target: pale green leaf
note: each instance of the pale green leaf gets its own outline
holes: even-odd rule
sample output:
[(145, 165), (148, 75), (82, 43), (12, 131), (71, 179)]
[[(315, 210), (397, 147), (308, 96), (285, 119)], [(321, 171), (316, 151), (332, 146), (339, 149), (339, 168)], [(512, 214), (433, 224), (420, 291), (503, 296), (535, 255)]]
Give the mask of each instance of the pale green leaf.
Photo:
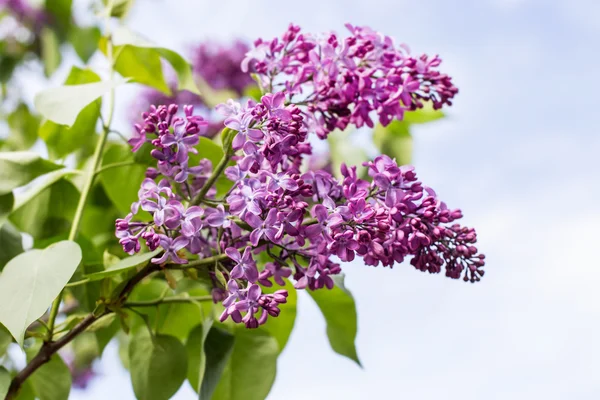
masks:
[(11, 377), (10, 374), (4, 367), (0, 366), (0, 399), (5, 397), (9, 389), (11, 381)]
[(43, 27), (40, 34), (41, 56), (43, 62), (45, 75), (49, 77), (54, 73), (59, 66), (61, 62), (60, 42), (56, 32), (48, 27)]
[(432, 122), (440, 119), (444, 118), (444, 114), (441, 110), (437, 110), (433, 109), (431, 102), (425, 102), (424, 107), (413, 111), (406, 111), (403, 120), (404, 121), (409, 124), (420, 124)]
[[(0, 326), (0, 357), (2, 357), (6, 352), (9, 346), (12, 342), (12, 337), (10, 333), (1, 323)], [(1, 400), (2, 396), (0, 396)]]
[(331, 347), (337, 353), (347, 357), (355, 361), (359, 366), (361, 365), (356, 351), (355, 343), (357, 332), (357, 314), (354, 300), (352, 295), (345, 287), (343, 283), (343, 276), (339, 277), (335, 275), (335, 285), (333, 289), (329, 290), (325, 288), (308, 292), (318, 305), (325, 319), (327, 326), (327, 333)]
[(152, 258), (154, 257), (162, 251), (160, 248), (148, 253), (142, 253), (131, 256), (120, 260), (115, 264), (108, 269), (85, 276), (92, 281), (103, 279), (108, 277), (115, 276), (137, 267), (138, 266), (145, 264)]
[[(91, 143), (95, 143), (94, 138), (96, 131), (97, 122), (100, 116), (101, 100), (98, 99), (86, 106), (81, 110), (72, 126), (61, 125), (49, 120), (45, 121), (40, 128), (39, 135), (46, 143), (50, 157), (54, 159), (60, 159), (77, 150), (84, 148)], [(100, 77), (95, 73), (88, 69), (81, 69), (77, 67), (72, 67), (69, 75), (65, 82), (65, 86), (70, 86), (98, 82), (100, 81)]]
[(373, 135), (373, 141), (376, 146), (381, 152), (396, 160), (399, 165), (406, 165), (412, 163), (412, 144), (413, 140), (409, 129), (410, 125), (405, 121), (398, 121), (394, 120), (386, 128), (379, 124), (375, 128)]
[(106, 93), (110, 90), (126, 82), (125, 80), (112, 80), (90, 83), (64, 86), (48, 89), (41, 92), (36, 95), (34, 101), (36, 109), (47, 119), (56, 123), (69, 126), (74, 124), (79, 114), (86, 106)]
[[(224, 400), (262, 400), (266, 398), (275, 379), (277, 358), (279, 350), (277, 340), (261, 329), (254, 329), (250, 330), (243, 327), (235, 327), (235, 340), (232, 353), (226, 367), (223, 371), (215, 392), (212, 397), (199, 396), (201, 399)], [(207, 353), (207, 364), (209, 359), (208, 354), (209, 347), (207, 338), (205, 349)], [(206, 373), (208, 376), (209, 370), (207, 365)]]
[(22, 151), (16, 152), (0, 152), (0, 195), (6, 194), (18, 187), (25, 185), (37, 177), (52, 171), (63, 168), (63, 166), (55, 164), (40, 157), (40, 155), (34, 152)]
[(69, 241), (60, 241), (43, 250), (31, 250), (21, 254), (9, 261), (0, 275), (0, 304), (4, 305), (0, 309), (0, 321), (8, 329), (19, 344), (23, 344), (24, 333), (29, 325), (44, 314), (52, 302), (61, 291), (76, 270), (82, 258), (81, 250), (77, 243)]
[(138, 400), (168, 400), (176, 393), (186, 378), (187, 370), (187, 355), (184, 345), (177, 339), (171, 336), (163, 335), (156, 335), (153, 341), (147, 330), (141, 330), (132, 337), (129, 346), (129, 362), (133, 389)]
[(361, 164), (369, 159), (364, 148), (353, 143), (351, 136), (352, 130), (348, 129), (343, 131), (337, 130), (332, 131), (328, 136), (328, 141), (333, 172), (336, 177), (341, 178), (340, 165), (344, 163), (349, 166), (356, 166), (359, 168), (364, 168)]

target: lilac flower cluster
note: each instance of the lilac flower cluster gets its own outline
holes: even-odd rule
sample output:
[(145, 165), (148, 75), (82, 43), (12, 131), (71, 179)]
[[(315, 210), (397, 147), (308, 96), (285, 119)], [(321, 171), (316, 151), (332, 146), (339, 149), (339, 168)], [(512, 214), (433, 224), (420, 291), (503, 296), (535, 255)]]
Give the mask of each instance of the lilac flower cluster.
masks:
[(248, 53), (242, 64), (242, 70), (258, 74), (263, 88), (270, 92), (285, 91), (290, 102), (297, 104), (305, 110), (308, 122), (320, 137), (324, 137), (334, 129), (344, 129), (350, 124), (373, 127), (372, 113), (376, 113), (384, 126), (395, 118), (401, 120), (405, 111), (423, 107), (423, 101), (430, 101), (435, 109), (441, 108), (444, 104), (451, 105), (451, 100), (458, 91), (449, 76), (438, 71), (441, 60), (438, 56), (430, 57), (423, 55), (416, 57), (410, 55), (408, 47), (404, 45), (396, 46), (391, 38), (366, 27), (357, 27), (347, 24), (350, 36), (343, 39), (333, 33), (316, 37), (302, 32), (298, 26), (291, 25), (283, 35), (270, 41), (256, 40), (254, 49)]
[[(289, 101), (296, 89), (287, 82), (285, 91), (265, 94), (258, 103), (250, 99), (243, 105), (232, 100), (216, 107), (225, 119), (223, 133), (224, 157), (216, 166), (207, 159), (194, 158), (201, 130), (208, 122), (194, 114), (191, 106), (184, 107), (184, 116), (178, 115), (178, 105), (153, 107), (143, 114), (143, 123), (135, 125), (136, 132), (130, 143), (136, 152), (146, 143), (152, 144), (151, 156), (158, 161), (156, 168), (149, 168), (130, 213), (116, 222), (116, 235), (125, 251), (132, 254), (140, 251), (142, 241), (150, 250), (163, 249), (152, 262), (168, 268), (194, 260), (212, 258), (209, 270), (214, 301), (223, 303), (222, 322), (230, 318), (253, 329), (280, 313), (280, 305), (286, 302), (287, 290), (264, 293), (262, 288), (285, 284), (287, 279), (293, 279), (295, 288), (315, 290), (334, 287), (333, 276), (342, 272), (340, 261), (349, 262), (360, 256), (367, 265), (392, 266), (409, 258), (414, 268), (432, 273), (444, 272), (450, 278), (476, 282), (483, 276), (484, 256), (475, 248), (476, 232), (455, 222), (463, 216), (460, 210), (448, 208), (433, 191), (419, 181), (412, 167), (399, 165), (387, 156), (380, 156), (365, 164), (370, 179), (360, 179), (357, 167), (341, 166), (341, 181), (322, 169), (303, 172), (302, 163), (312, 151), (307, 135), (316, 126), (308, 121), (315, 110)], [(371, 61), (381, 69), (388, 57), (391, 64), (399, 62), (387, 38), (381, 38), (377, 52), (366, 44), (372, 32), (364, 28), (352, 30), (354, 39), (346, 42), (343, 55), (359, 53), (358, 41), (367, 48), (361, 59)], [(292, 27), (282, 51), (299, 59), (297, 43), (307, 42), (305, 62), (315, 48)], [(332, 41), (328, 62), (334, 64), (342, 57)], [(410, 97), (414, 107), (424, 95), (422, 91), (413, 91)], [(258, 72), (264, 67), (254, 58), (248, 61)], [(151, 220), (135, 218), (141, 210), (150, 214)], [(280, 67), (263, 69), (271, 74)], [(407, 71), (398, 76), (407, 80)], [(223, 176), (229, 183), (223, 188)]]

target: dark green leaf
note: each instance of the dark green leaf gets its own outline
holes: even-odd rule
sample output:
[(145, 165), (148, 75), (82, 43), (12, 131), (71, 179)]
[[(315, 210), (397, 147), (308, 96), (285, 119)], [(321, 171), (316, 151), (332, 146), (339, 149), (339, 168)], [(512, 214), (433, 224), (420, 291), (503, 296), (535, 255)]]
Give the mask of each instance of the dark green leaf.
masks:
[[(224, 156), (222, 147), (206, 137), (200, 137), (199, 143), (196, 147), (198, 154), (190, 154), (189, 166), (194, 166), (199, 164), (200, 160), (205, 158), (211, 161), (213, 170), (214, 170)], [(217, 197), (224, 195), (230, 189), (233, 184), (225, 175), (221, 175), (217, 180), (216, 184), (217, 192)], [(228, 131), (235, 133), (235, 131)]]
[(11, 333), (18, 343), (22, 346), (24, 333), (30, 324), (45, 313), (47, 309), (69, 280), (77, 268), (82, 258), (81, 249), (77, 243), (70, 241), (63, 241), (52, 245), (44, 250), (32, 250), (21, 254), (9, 261), (0, 275), (0, 301), (3, 305), (0, 309), (0, 321)]
[(162, 335), (156, 335), (154, 342), (146, 330), (141, 330), (132, 337), (129, 347), (129, 362), (133, 387), (137, 399), (148, 400), (168, 400), (176, 393), (186, 378), (187, 370), (187, 356), (185, 348), (181, 342), (172, 336)]
[(128, 271), (146, 263), (152, 258), (162, 251), (162, 249), (157, 249), (151, 252), (145, 253), (141, 253), (130, 256), (119, 261), (108, 269), (85, 276), (92, 281), (103, 279), (109, 277), (118, 275)]
[[(228, 363), (221, 376), (212, 400), (262, 400), (266, 398), (274, 381), (276, 373), (276, 365), (279, 348), (276, 339), (261, 329), (250, 330), (243, 327), (236, 327), (234, 347)], [(207, 364), (209, 359), (208, 354), (209, 344), (208, 339), (205, 348), (207, 352)], [(207, 365), (205, 378), (206, 380), (210, 369)], [(200, 395), (201, 399), (210, 398)]]
[(0, 196), (0, 229), (4, 223), (8, 220), (8, 216), (12, 210), (14, 203), (14, 196), (12, 192), (8, 193)]
[[(86, 143), (90, 142), (96, 133), (96, 125), (100, 115), (101, 99), (97, 99), (81, 109), (74, 122), (70, 127), (58, 124), (50, 120), (45, 121), (40, 128), (39, 136), (46, 142), (50, 156), (55, 159), (62, 158), (86, 145)], [(66, 87), (91, 83), (96, 83), (100, 81), (99, 76), (89, 69), (81, 69), (77, 67), (73, 67), (65, 83)]]
[(14, 209), (9, 218), (18, 229), (31, 235), (36, 239), (44, 239), (59, 235), (69, 230), (71, 221), (79, 198), (79, 193), (73, 184), (63, 177), (72, 172), (64, 170), (59, 170), (49, 174), (44, 182), (30, 189), (26, 192), (16, 197)]
[[(41, 400), (68, 400), (71, 384), (71, 374), (67, 366), (57, 353), (51, 357), (49, 362), (45, 363), (28, 378), (31, 382), (32, 386), (37, 398)], [(26, 350), (28, 362), (39, 352), (40, 343)]]
[(64, 167), (53, 163), (40, 157), (40, 155), (34, 152), (21, 151), (19, 152), (4, 152), (0, 153), (0, 196), (9, 193), (14, 189), (30, 182), (37, 177)]
[(203, 379), (206, 366), (206, 357), (204, 349), (204, 345), (208, 333), (212, 325), (212, 319), (207, 319), (204, 323), (196, 326), (190, 333), (186, 342), (186, 349), (188, 357), (188, 370), (187, 377), (193, 389), (198, 393), (198, 385)]
[[(213, 395), (218, 386), (224, 371), (231, 357), (234, 347), (235, 337), (227, 331), (215, 327), (211, 327), (204, 341), (204, 353), (205, 361), (201, 362), (201, 369), (197, 370), (201, 373), (204, 367), (202, 376), (198, 375), (198, 382), (202, 381), (198, 392), (200, 400), (213, 399)], [(192, 380), (189, 381), (196, 390), (198, 385), (194, 386)]]
[(288, 341), (294, 326), (297, 312), (297, 292), (292, 283), (286, 280), (286, 284), (283, 288), (277, 285), (270, 288), (262, 287), (263, 293), (273, 293), (277, 290), (286, 289), (288, 292), (287, 302), (280, 305), (281, 314), (275, 318), (269, 317), (266, 323), (262, 328), (264, 329), (277, 340), (279, 348), (279, 352), (283, 351)]
[(59, 66), (61, 62), (60, 42), (56, 32), (48, 27), (43, 27), (40, 35), (41, 43), (41, 58), (43, 62), (45, 75), (49, 78), (54, 73)]
[(100, 39), (101, 35), (100, 29), (97, 27), (84, 27), (73, 26), (69, 34), (70, 41), (79, 58), (86, 64), (88, 61), (98, 48), (98, 43)]
[(0, 229), (0, 272), (8, 262), (8, 261), (23, 252), (22, 239), (21, 235), (10, 222), (5, 222)]
[(338, 279), (336, 276), (334, 289), (329, 290), (325, 288), (318, 290), (308, 292), (318, 305), (327, 323), (327, 333), (331, 347), (337, 353), (347, 357), (353, 360), (360, 366), (360, 362), (356, 352), (355, 341), (357, 333), (357, 314), (354, 300), (352, 295), (345, 287), (343, 283), (343, 276)]
[[(107, 195), (116, 207), (124, 214), (130, 212), (131, 204), (138, 200), (138, 193), (140, 185), (145, 177), (146, 168), (142, 165), (131, 165), (107, 169), (101, 173), (100, 178), (105, 191)], [(130, 148), (126, 146), (113, 145), (107, 149), (103, 157), (102, 164), (104, 166), (115, 163), (134, 160), (134, 156)]]

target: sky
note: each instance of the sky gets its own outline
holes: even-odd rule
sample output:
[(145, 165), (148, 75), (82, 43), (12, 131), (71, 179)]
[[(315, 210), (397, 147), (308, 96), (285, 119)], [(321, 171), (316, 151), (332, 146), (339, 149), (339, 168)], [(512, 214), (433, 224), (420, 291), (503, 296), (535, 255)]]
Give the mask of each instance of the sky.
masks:
[[(278, 375), (269, 399), (362, 399), (366, 398), (455, 399), (597, 399), (600, 395), (600, 263), (595, 255), (600, 214), (598, 207), (600, 169), (595, 161), (600, 149), (595, 107), (600, 85), (597, 74), (600, 57), (600, 3), (596, 0), (421, 0), (336, 0), (272, 1), (138, 0), (128, 21), (131, 28), (159, 44), (185, 52), (186, 46), (203, 39), (268, 38), (281, 34), (291, 21), (312, 32), (342, 31), (344, 23), (369, 26), (409, 45), (415, 53), (441, 54), (443, 70), (452, 76), (460, 91), (446, 119), (415, 129), (414, 164), (419, 175), (449, 206), (463, 209), (463, 223), (477, 228), (480, 250), (486, 254), (486, 274), (482, 282), (473, 285), (419, 272), (406, 263), (389, 269), (367, 267), (358, 262), (345, 265), (346, 283), (356, 298), (359, 320), (357, 347), (364, 369), (329, 350), (323, 318), (308, 296), (301, 296), (295, 330), (278, 364)], [(99, 368), (101, 375), (86, 392), (73, 392), (72, 399), (134, 399), (128, 377), (117, 361), (116, 346), (109, 347)], [(126, 105), (137, 92), (123, 91), (120, 120), (125, 121)], [(193, 392), (187, 383), (175, 398), (194, 399)]]

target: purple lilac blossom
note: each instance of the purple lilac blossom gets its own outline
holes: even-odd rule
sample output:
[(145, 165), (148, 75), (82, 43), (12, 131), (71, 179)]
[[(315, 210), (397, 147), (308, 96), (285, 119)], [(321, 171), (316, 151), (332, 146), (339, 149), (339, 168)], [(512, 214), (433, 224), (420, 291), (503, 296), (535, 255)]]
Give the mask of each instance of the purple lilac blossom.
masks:
[[(193, 107), (184, 106), (184, 116), (178, 116), (178, 105), (152, 107), (142, 115), (143, 123), (136, 125), (136, 135), (130, 142), (134, 151), (139, 151), (146, 142), (154, 148), (149, 152), (157, 161), (157, 168), (149, 168), (138, 194), (139, 198), (125, 218), (116, 221), (116, 235), (125, 251), (132, 254), (140, 251), (142, 240), (151, 249), (162, 248), (163, 252), (151, 261), (166, 266), (221, 255), (210, 271), (213, 300), (224, 305), (221, 321), (229, 319), (253, 329), (280, 313), (279, 306), (286, 302), (287, 290), (278, 290), (271, 294), (264, 293), (260, 287), (285, 286), (286, 279), (293, 279), (295, 288), (314, 290), (334, 287), (333, 276), (342, 273), (341, 263), (361, 257), (366, 265), (391, 267), (408, 259), (416, 269), (434, 274), (443, 271), (450, 278), (476, 282), (483, 276), (484, 256), (476, 249), (477, 232), (456, 223), (462, 216), (461, 210), (448, 208), (431, 188), (419, 181), (413, 167), (397, 165), (396, 161), (384, 155), (365, 163), (369, 179), (360, 179), (356, 166), (341, 165), (341, 180), (324, 170), (301, 171), (302, 161), (313, 152), (307, 137), (311, 125), (306, 122), (306, 113), (298, 105), (285, 103), (282, 93), (267, 93), (257, 102), (250, 100), (242, 105), (232, 100), (216, 108), (225, 117), (224, 128), (233, 131), (232, 148), (226, 150), (235, 165), (215, 169), (230, 181), (230, 189), (218, 194), (212, 163), (206, 158), (191, 166), (189, 155), (195, 153), (199, 134), (206, 121), (193, 114)], [(135, 217), (141, 211), (151, 214), (150, 222), (138, 222)]]

